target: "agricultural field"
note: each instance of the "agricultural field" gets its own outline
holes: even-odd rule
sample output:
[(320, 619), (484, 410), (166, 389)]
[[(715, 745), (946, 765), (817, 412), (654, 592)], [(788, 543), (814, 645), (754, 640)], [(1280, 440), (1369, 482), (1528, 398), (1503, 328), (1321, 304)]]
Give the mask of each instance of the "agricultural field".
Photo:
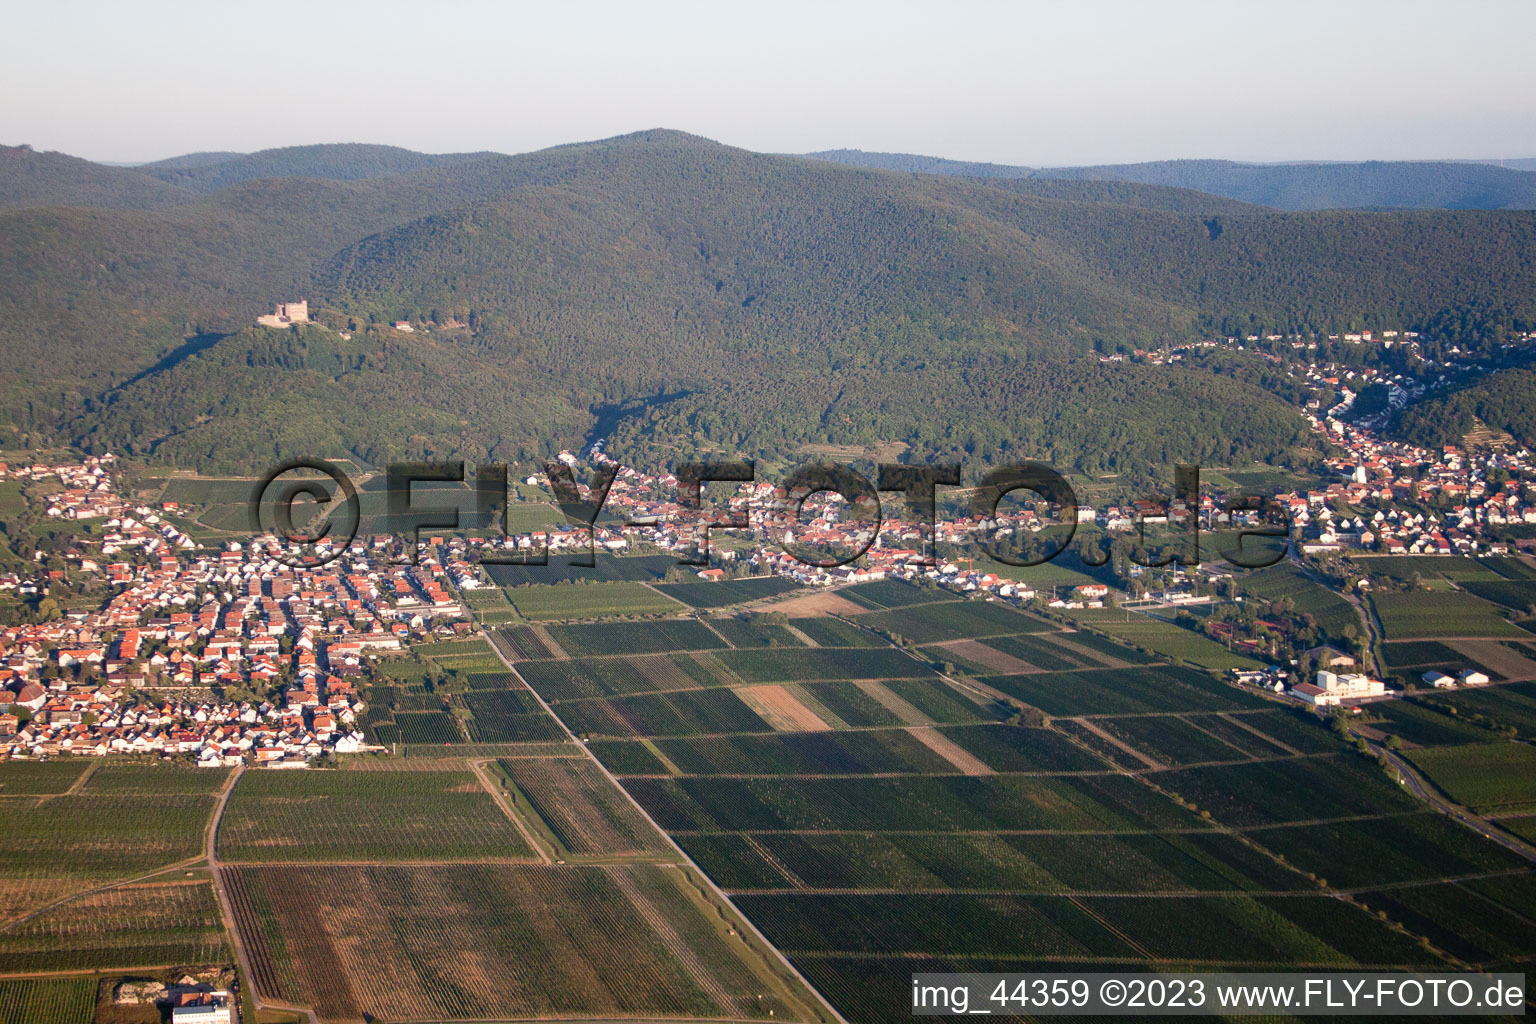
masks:
[(686, 619), (666, 619), (641, 623), (594, 623), (570, 625), (553, 625), (544, 627), (546, 634), (570, 656), (662, 653), (674, 651), (719, 649), (725, 647), (724, 641), (700, 621)]
[(656, 590), (693, 608), (712, 609), (779, 596), (800, 589), (798, 585), (782, 577), (766, 576), (760, 577), (712, 582), (694, 582), (658, 585)]
[(893, 609), (910, 605), (959, 600), (957, 596), (947, 591), (932, 587), (919, 586), (896, 580), (883, 580), (840, 589), (839, 596), (858, 605), (872, 610)]
[(1231, 651), (1207, 638), (1170, 622), (1137, 613), (1122, 612), (1107, 609), (1075, 611), (1071, 614), (1079, 621), (1110, 634), (1117, 639), (1144, 648), (1163, 658), (1186, 661), (1213, 671), (1262, 667), (1254, 659)]
[(682, 870), (664, 867), (496, 866), (452, 864), (432, 867), (248, 867), (223, 870), (236, 907), (238, 926), (252, 954), (255, 985), (266, 998), (312, 1005), (322, 1017), (435, 1020), (549, 1017), (641, 1018), (690, 1017), (814, 1021), (824, 1019), (810, 993), (771, 967), (768, 958), (735, 928), (728, 929)]
[(1505, 742), (1470, 744), (1442, 748), (1407, 751), (1405, 756), (1437, 786), (1453, 799), (1479, 814), (1492, 816), (1536, 811), (1536, 748), (1524, 743)]
[(1424, 581), (1441, 579), (1460, 584), (1470, 580), (1492, 580), (1502, 578), (1503, 574), (1488, 564), (1496, 560), (1481, 560), (1463, 556), (1357, 556), (1354, 560), (1363, 572), (1404, 582), (1412, 581), (1416, 577)]
[(1238, 576), (1238, 588), (1243, 595), (1273, 602), (1288, 601), (1297, 614), (1313, 616), (1324, 633), (1331, 637), (1339, 637), (1347, 625), (1360, 629), (1359, 617), (1352, 606), (1339, 595), (1313, 581), (1292, 563), (1286, 562)]
[(829, 617), (791, 618), (790, 625), (808, 638), (818, 647), (872, 647), (884, 645), (882, 641), (867, 632), (841, 620)]
[(768, 646), (791, 647), (805, 647), (805, 643), (785, 625), (763, 621), (761, 616), (737, 617), (713, 619), (709, 621), (710, 627), (734, 647), (748, 649)]
[(0, 763), (0, 797), (23, 796), (36, 796), (64, 793), (76, 783), (90, 766), (91, 762), (84, 759), (61, 759), (49, 761), (9, 761)]
[(1446, 693), (1427, 694), (1425, 699), (1437, 705), (1453, 709), (1458, 716), (1490, 729), (1513, 730), (1513, 734), (1528, 738), (1536, 736), (1536, 683), (1520, 682), (1491, 687), (1460, 689)]
[(594, 558), (595, 566), (587, 567), (575, 564), (583, 556), (567, 555), (549, 555), (547, 564), (487, 564), (485, 568), (491, 579), (499, 586), (510, 590), (532, 584), (556, 584), (576, 581), (595, 582), (630, 581), (659, 581), (678, 564), (676, 557), (668, 555), (631, 556), (623, 557), (600, 553)]
[(555, 701), (659, 691), (693, 689), (724, 684), (689, 654), (679, 653), (599, 658), (580, 658), (561, 661), (532, 661), (518, 665), (518, 671), (535, 691), (546, 700)]
[(80, 792), (92, 795), (129, 794), (174, 796), (179, 795), (196, 796), (216, 794), (223, 788), (230, 774), (228, 769), (212, 769), (186, 764), (142, 764), (107, 761), (98, 764)]
[(1053, 716), (1145, 714), (1163, 712), (1226, 711), (1264, 706), (1261, 698), (1213, 680), (1193, 670), (1170, 667), (1148, 667), (984, 677), (983, 683)]
[(15, 973), (129, 968), (222, 963), (231, 958), (219, 907), (209, 881), (178, 881), (121, 886), (86, 895), (23, 922), (0, 927), (0, 960), (6, 971)]
[(7, 522), (22, 512), (25, 508), (26, 502), (20, 481), (12, 480), (0, 481), (0, 522)]
[(8, 1024), (93, 1024), (96, 1018), (99, 981), (91, 977), (64, 977), (66, 978), (0, 979), (0, 1020)]
[(226, 479), (202, 477), (175, 477), (168, 480), (158, 500), (186, 505), (247, 505), (257, 481), (251, 478), (241, 479)]
[(577, 737), (645, 737), (724, 733), (769, 732), (773, 728), (730, 689), (710, 689), (561, 702), (554, 710)]
[(1523, 858), (1443, 815), (1425, 809), (1419, 813), (1263, 829), (1246, 833), (1265, 847), (1284, 856), (1294, 867), (1326, 879), (1332, 885), (1345, 888), (1512, 871), (1529, 866)]
[(1433, 639), (1449, 637), (1525, 637), (1531, 635), (1504, 619), (1494, 605), (1461, 591), (1376, 592), (1370, 598), (1379, 616), (1388, 639)]
[(1464, 589), (1475, 596), (1502, 606), (1520, 615), (1529, 615), (1536, 611), (1536, 579), (1470, 581), (1464, 584)]
[(547, 827), (565, 854), (580, 856), (674, 855), (664, 839), (608, 777), (586, 757), (503, 759), (498, 765), (523, 805), (532, 810)]
[(843, 649), (831, 648), (775, 649), (755, 651), (719, 651), (713, 656), (744, 682), (755, 683), (807, 680), (906, 678), (928, 675), (930, 671), (925, 664), (895, 649), (886, 647), (874, 649)]
[(219, 858), (227, 862), (409, 861), (433, 858), (477, 860), (531, 859), (535, 854), (522, 834), (472, 772), (417, 772), (261, 771), (246, 773), (235, 788), (220, 825), (218, 840)]
[(1421, 747), (1438, 747), (1462, 744), (1487, 744), (1497, 737), (1488, 729), (1436, 708), (1450, 706), (1445, 704), (1429, 703), (1416, 699), (1383, 702), (1371, 707), (1372, 726), (1387, 734), (1396, 736), (1409, 745)]
[(464, 724), (473, 744), (543, 743), (567, 740), (558, 722), (540, 707), (531, 692), (520, 688), (469, 693), (462, 698), (472, 712), (473, 718)]
[[(1438, 947), (1473, 964), (1490, 963), (1506, 957), (1524, 956), (1536, 943), (1536, 926), (1501, 902), (1479, 893), (1475, 884), (1434, 883), (1361, 894), (1358, 898), (1366, 907), (1427, 937)], [(1495, 883), (1509, 879), (1491, 879)]]
[[(81, 793), (42, 799), (0, 798), (0, 921), (37, 909), (66, 895), (106, 883), (136, 877), (201, 856), (204, 834), (214, 806), (214, 797), (142, 793), (97, 795)], [(0, 775), (13, 766), (0, 766)]]
[(859, 624), (915, 643), (922, 644), (965, 638), (975, 638), (1027, 633), (1041, 633), (1054, 628), (1050, 624), (1004, 605), (979, 601), (950, 601), (926, 605), (910, 606), (887, 611), (862, 614), (854, 618)]
[(508, 590), (507, 595), (518, 613), (525, 618), (540, 621), (676, 613), (686, 607), (640, 581), (603, 584), (588, 584), (576, 583), (551, 586), (526, 586)]
[(1248, 753), (1178, 716), (1160, 715), (1105, 718), (1097, 720), (1098, 727), (1140, 752), (1165, 765), (1185, 765), (1209, 762), (1227, 762), (1250, 759)]

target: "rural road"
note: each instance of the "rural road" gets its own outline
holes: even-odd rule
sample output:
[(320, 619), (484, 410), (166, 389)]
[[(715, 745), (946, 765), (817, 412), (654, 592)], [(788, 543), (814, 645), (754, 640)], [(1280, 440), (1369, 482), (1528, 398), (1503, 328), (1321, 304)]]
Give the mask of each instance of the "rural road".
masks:
[(601, 761), (569, 728), (519, 673), (487, 631), (486, 641), (511, 674), (521, 683), (539, 704), (541, 708), (557, 722), (564, 733), (591, 761), (608, 780), (696, 874), (701, 881), (722, 904), (730, 909), (742, 925), (778, 962), (789, 975), (798, 980), (838, 1024), (849, 1024), (846, 1020), (823, 994), (809, 982), (789, 960), (730, 899), (666, 831), (649, 814), (646, 810), (619, 782)]
[(1502, 831), (1483, 818), (1444, 797), (1402, 757), (1383, 746), (1367, 741), (1373, 753), (1385, 757), (1401, 775), (1410, 791), (1442, 813), (1479, 833), (1525, 859), (1536, 863), (1536, 848)]
[(1299, 557), (1297, 545), (1291, 544), (1289, 558), (1296, 569), (1314, 583), (1339, 596), (1353, 606), (1364, 628), (1368, 652), (1373, 662), (1374, 669), (1377, 676), (1384, 676), (1386, 667), (1383, 651), (1384, 633), (1372, 609), (1357, 592), (1341, 592), (1336, 590)]
[(225, 924), (236, 958), (242, 984), (248, 987), (251, 1000), (258, 1010), (268, 1009), (305, 1016), (311, 1024), (320, 1024), (319, 1019), (311, 1008), (274, 1002), (263, 999), (256, 985), (248, 954), (242, 941), (223, 881), (219, 873), (216, 852), (217, 833), (229, 798), (245, 769), (242, 764), (234, 769), (221, 792), (205, 836), (205, 854)]

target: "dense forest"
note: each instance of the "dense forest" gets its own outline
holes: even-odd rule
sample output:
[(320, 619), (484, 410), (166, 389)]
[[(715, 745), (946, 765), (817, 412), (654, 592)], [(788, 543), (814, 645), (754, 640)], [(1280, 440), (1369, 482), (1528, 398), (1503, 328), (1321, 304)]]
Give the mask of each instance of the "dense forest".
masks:
[[(0, 424), (19, 441), (66, 440), (206, 469), (253, 468), (290, 454), (528, 459), (607, 434), (618, 451), (654, 463), (686, 457), (690, 446), (785, 458), (814, 445), (891, 445), (907, 458), (1035, 456), (1091, 471), (1134, 473), (1172, 460), (1221, 461), (1273, 457), (1300, 438), (1282, 381), (1205, 359), (1166, 369), (1099, 363), (1097, 354), (1250, 331), (1320, 331), (1536, 319), (1536, 215), (1470, 211), (1281, 213), (1161, 186), (1092, 181), (1019, 181), (902, 174), (748, 152), (661, 130), (512, 157), (480, 154), (428, 159), (383, 147), (322, 147), (178, 161), (136, 178), (180, 190), (215, 189), (158, 210), (57, 206), (0, 212)], [(319, 324), (287, 332), (248, 327), (277, 300), (307, 297)]]
[(1255, 164), (1218, 160), (1175, 160), (1133, 164), (1044, 168), (966, 162), (906, 154), (834, 150), (808, 154), (815, 158), (843, 164), (900, 171), (991, 179), (1061, 180), (1134, 183), (1199, 191), (1247, 203), (1286, 210), (1426, 208), (1431, 209), (1536, 209), (1536, 167), (1517, 168), (1469, 161), (1393, 161)]
[(1536, 371), (1526, 366), (1495, 371), (1469, 387), (1413, 405), (1402, 411), (1393, 427), (1399, 437), (1427, 446), (1437, 446), (1462, 443), (1462, 437), (1474, 429), (1478, 420), (1495, 430), (1508, 433), (1523, 445), (1536, 445)]

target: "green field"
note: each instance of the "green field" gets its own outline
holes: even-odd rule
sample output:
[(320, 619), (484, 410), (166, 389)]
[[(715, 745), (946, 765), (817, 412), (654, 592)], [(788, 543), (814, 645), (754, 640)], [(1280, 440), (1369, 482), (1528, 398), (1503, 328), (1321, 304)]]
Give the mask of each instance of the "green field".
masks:
[(1001, 604), (978, 601), (947, 601), (938, 603), (904, 607), (892, 610), (859, 615), (854, 618), (859, 624), (916, 643), (928, 643), (958, 639), (1044, 632), (1053, 628), (1050, 624)]
[(1289, 563), (1280, 564), (1238, 576), (1238, 589), (1245, 595), (1271, 601), (1289, 601), (1296, 614), (1313, 616), (1324, 633), (1331, 637), (1340, 637), (1346, 626), (1361, 628), (1359, 618), (1353, 607), (1342, 597), (1310, 579), (1300, 569)]
[(680, 611), (684, 607), (640, 582), (623, 582), (598, 585), (570, 584), (551, 586), (529, 586), (510, 589), (506, 593), (517, 612), (525, 618), (536, 620), (578, 619), (636, 615), (649, 615)]
[(1371, 598), (1389, 640), (1452, 637), (1523, 637), (1531, 635), (1505, 620), (1494, 606), (1467, 593), (1458, 591), (1375, 592)]
[(1069, 613), (1078, 621), (1108, 633), (1118, 639), (1146, 649), (1166, 658), (1183, 660), (1213, 671), (1259, 668), (1261, 664), (1250, 657), (1231, 651), (1207, 638), (1169, 622), (1138, 613), (1088, 609)]
[(0, 1022), (7, 1024), (91, 1024), (95, 1021), (99, 981), (89, 977), (68, 978), (0, 979)]
[(1510, 814), (1536, 811), (1536, 748), (1526, 743), (1505, 743), (1468, 744), (1442, 748), (1407, 751), (1405, 756), (1453, 799), (1484, 815)]
[(527, 858), (534, 855), (524, 837), (470, 772), (259, 771), (247, 773), (237, 785), (221, 822), (218, 839), (221, 861), (252, 862)]
[(656, 588), (668, 596), (695, 608), (717, 608), (779, 596), (801, 588), (783, 577), (764, 576), (744, 579), (709, 582), (704, 581), (672, 584), (660, 584)]
[(547, 626), (545, 632), (571, 656), (662, 653), (672, 651), (724, 649), (725, 643), (702, 622), (683, 619), (667, 619), (640, 623), (606, 623)]

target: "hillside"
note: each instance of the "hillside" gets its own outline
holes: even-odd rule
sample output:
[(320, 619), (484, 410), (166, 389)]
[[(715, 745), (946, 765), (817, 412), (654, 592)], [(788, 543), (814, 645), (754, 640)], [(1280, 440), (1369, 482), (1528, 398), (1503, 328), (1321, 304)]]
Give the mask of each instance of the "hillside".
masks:
[(27, 146), (0, 146), (0, 210), (56, 205), (91, 206), (124, 209), (158, 209), (182, 201), (186, 196), (176, 187), (124, 168), (109, 167), (56, 152), (38, 152)]
[[(63, 438), (205, 468), (249, 468), (277, 453), (529, 457), (608, 433), (629, 454), (662, 460), (700, 445), (790, 457), (808, 445), (906, 443), (908, 456), (1046, 454), (1066, 465), (1133, 473), (1176, 458), (1235, 459), (1272, 455), (1295, 441), (1298, 421), (1281, 402), (1191, 365), (1166, 372), (1100, 364), (1091, 354), (1236, 331), (1419, 325), (1454, 307), (1536, 312), (1536, 223), (1524, 213), (1452, 212), (1280, 214), (1173, 188), (1098, 182), (1016, 181), (900, 174), (745, 152), (679, 133), (656, 131), (514, 157), (487, 155), (353, 180), (254, 179), (161, 211), (37, 209), (0, 213), (0, 352), (8, 361), (4, 413), (25, 439)], [(352, 327), (352, 343), (314, 328), (298, 337), (245, 328), (275, 300), (302, 296), (332, 328)], [(402, 318), (423, 328), (409, 335), (381, 326)]]
[(1393, 427), (1400, 437), (1430, 447), (1463, 443), (1463, 437), (1474, 429), (1479, 421), (1496, 431), (1508, 433), (1524, 446), (1536, 445), (1536, 370), (1528, 368), (1511, 368), (1493, 372), (1472, 386), (1410, 406), (1402, 412)]
[(1536, 209), (1536, 173), (1519, 161), (1508, 161), (1508, 168), (1473, 162), (1397, 162), (1250, 164), (1216, 160), (1179, 160), (1132, 164), (1047, 168), (964, 162), (906, 154), (868, 153), (856, 150), (836, 150), (807, 154), (813, 158), (850, 165), (908, 172), (997, 179), (1060, 180), (1138, 183), (1205, 192), (1246, 203), (1287, 210), (1422, 208), (1457, 209)]
[(133, 171), (170, 183), (196, 194), (206, 194), (253, 179), (288, 177), (308, 177), (339, 181), (361, 180), (463, 162), (486, 154), (429, 155), (391, 146), (356, 144), (328, 144), (274, 149), (248, 154), (195, 154), (139, 166)]

